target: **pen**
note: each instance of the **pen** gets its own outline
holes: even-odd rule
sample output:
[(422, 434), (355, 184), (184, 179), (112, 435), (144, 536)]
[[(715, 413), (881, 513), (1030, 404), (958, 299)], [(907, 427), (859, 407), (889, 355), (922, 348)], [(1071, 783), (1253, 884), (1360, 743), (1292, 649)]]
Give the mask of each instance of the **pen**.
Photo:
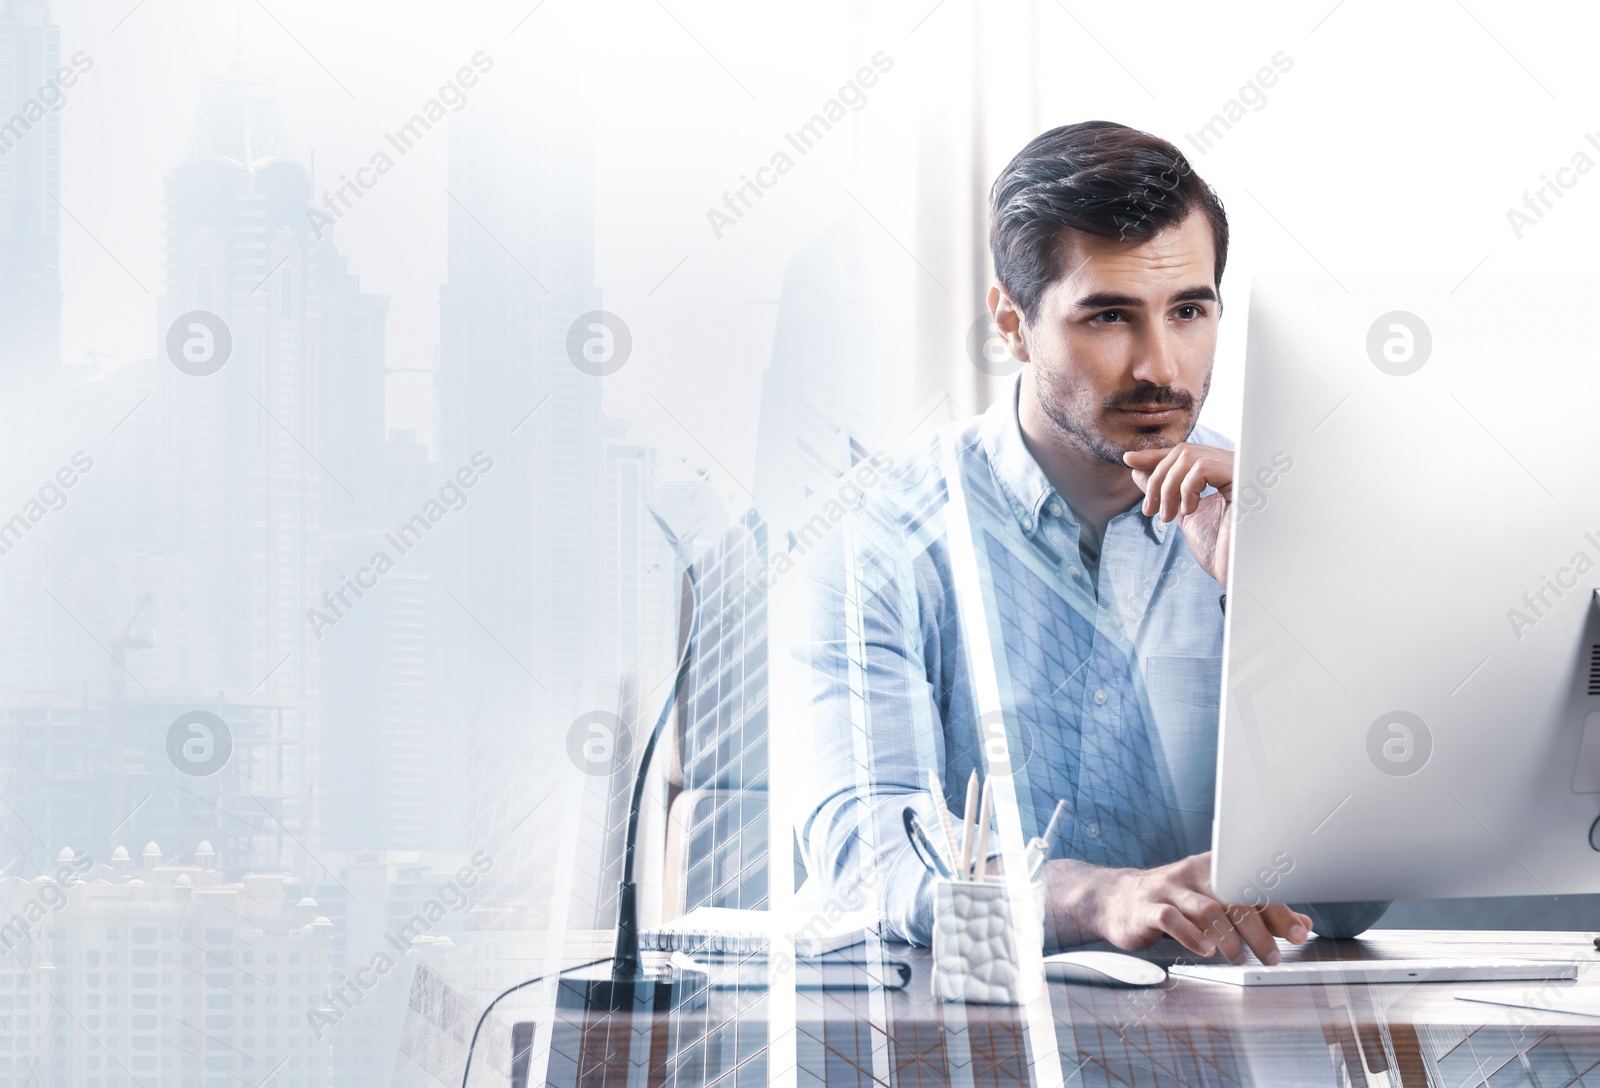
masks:
[(1068, 803), (1062, 799), (1057, 803), (1043, 836), (1047, 843), (1053, 847), (1054, 838), (1059, 832), (1061, 822), (1068, 810)]
[[(930, 768), (928, 773), (931, 793), (936, 807), (938, 816), (949, 850), (949, 857), (953, 859), (959, 857), (960, 852), (957, 845), (947, 802), (936, 771)], [(955, 874), (955, 879), (965, 879), (965, 874), (959, 872)]]
[(1068, 802), (1059, 800), (1042, 836), (1036, 837), (1028, 843), (1027, 861), (1030, 881), (1036, 878), (1044, 862), (1051, 852), (1062, 819), (1066, 812)]
[(920, 860), (942, 878), (947, 880), (953, 878), (953, 872), (932, 840), (927, 834), (916, 814), (914, 808), (907, 806), (903, 811), (903, 820), (907, 833)]
[(1048, 854), (1048, 847), (1045, 839), (1039, 835), (1029, 841), (1026, 848), (1024, 859), (1030, 882), (1036, 879)]

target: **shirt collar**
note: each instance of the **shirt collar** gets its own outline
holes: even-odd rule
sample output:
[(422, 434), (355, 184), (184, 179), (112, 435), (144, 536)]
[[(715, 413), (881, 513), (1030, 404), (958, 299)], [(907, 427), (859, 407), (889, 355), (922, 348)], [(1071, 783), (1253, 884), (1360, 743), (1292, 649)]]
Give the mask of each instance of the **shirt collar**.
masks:
[[(1031, 535), (1040, 526), (1046, 503), (1053, 499), (1059, 504), (1063, 517), (1075, 521), (1070, 508), (1058, 495), (1029, 449), (1022, 435), (1018, 411), (1020, 384), (1023, 373), (1020, 369), (1009, 381), (1005, 392), (985, 411), (980, 427), (981, 437), (994, 475), (1017, 522), (1024, 532)], [(1118, 518), (1132, 515), (1142, 521), (1145, 530), (1157, 543), (1164, 542), (1169, 526), (1158, 518), (1144, 516), (1137, 507)]]
[[(994, 475), (1016, 519), (1024, 531), (1031, 534), (1040, 523), (1042, 508), (1055, 491), (1023, 439), (1018, 413), (1018, 400), (1022, 370), (1008, 381), (1007, 389), (985, 412), (980, 428), (983, 443)], [(1062, 502), (1064, 515), (1070, 516)]]

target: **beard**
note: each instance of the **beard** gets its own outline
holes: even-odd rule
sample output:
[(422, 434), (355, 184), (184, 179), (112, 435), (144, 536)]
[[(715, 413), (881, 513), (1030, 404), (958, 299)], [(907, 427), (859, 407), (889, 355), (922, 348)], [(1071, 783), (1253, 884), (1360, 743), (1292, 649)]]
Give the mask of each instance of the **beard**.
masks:
[[(1130, 389), (1107, 395), (1097, 403), (1087, 388), (1053, 388), (1047, 381), (1042, 368), (1034, 367), (1035, 389), (1038, 401), (1047, 417), (1073, 444), (1105, 462), (1124, 468), (1123, 454), (1133, 450), (1171, 447), (1184, 439), (1192, 430), (1208, 393), (1211, 377), (1209, 371), (1198, 397), (1184, 390), (1144, 383)], [(1106, 435), (1101, 421), (1111, 411), (1132, 407), (1158, 407), (1178, 409), (1184, 416), (1178, 423), (1135, 428), (1136, 435), (1131, 443), (1121, 446)], [(1167, 431), (1181, 427), (1181, 434), (1175, 439)]]

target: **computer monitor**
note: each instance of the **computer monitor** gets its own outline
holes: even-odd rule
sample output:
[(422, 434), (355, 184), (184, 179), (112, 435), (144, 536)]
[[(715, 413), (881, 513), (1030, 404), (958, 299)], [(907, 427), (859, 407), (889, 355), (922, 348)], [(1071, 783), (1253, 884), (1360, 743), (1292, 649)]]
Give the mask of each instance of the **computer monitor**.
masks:
[(1470, 278), (1263, 278), (1252, 285), (1243, 421), (1237, 457), (1213, 860), (1214, 889), (1225, 900), (1295, 902), (1593, 893), (1600, 885), (1600, 606), (1600, 280)]

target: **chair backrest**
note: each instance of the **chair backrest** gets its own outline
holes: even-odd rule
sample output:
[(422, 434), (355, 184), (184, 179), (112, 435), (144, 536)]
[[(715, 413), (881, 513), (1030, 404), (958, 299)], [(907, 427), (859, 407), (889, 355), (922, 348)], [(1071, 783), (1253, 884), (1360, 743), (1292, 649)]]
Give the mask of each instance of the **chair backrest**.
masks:
[(725, 532), (695, 563), (698, 604), (680, 612), (680, 640), (691, 639), (689, 666), (673, 717), (663, 898), (663, 917), (701, 905), (754, 908), (766, 903), (767, 807), (767, 664), (766, 591), (761, 577), (766, 555), (765, 526), (753, 515)]

